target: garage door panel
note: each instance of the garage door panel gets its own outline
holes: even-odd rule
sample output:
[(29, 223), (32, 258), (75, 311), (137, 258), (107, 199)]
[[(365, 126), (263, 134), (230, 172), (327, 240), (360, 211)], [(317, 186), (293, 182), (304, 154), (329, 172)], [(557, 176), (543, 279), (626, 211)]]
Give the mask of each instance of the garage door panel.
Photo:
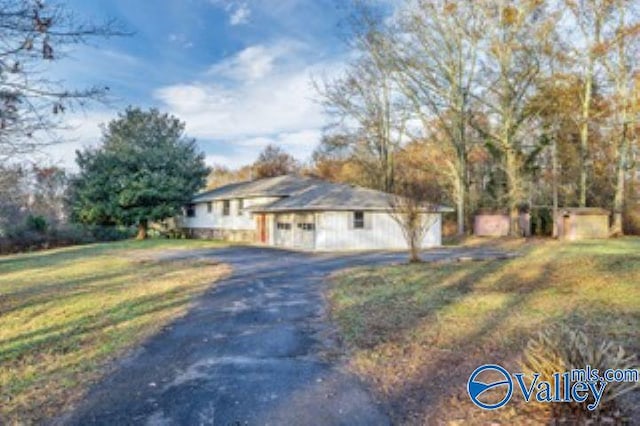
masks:
[(281, 214), (276, 216), (275, 233), (275, 242), (276, 246), (285, 247), (290, 247), (304, 249), (311, 249), (315, 248), (315, 233), (316, 227), (314, 214)]
[(305, 249), (313, 249), (315, 246), (315, 218), (313, 214), (298, 214), (295, 218), (295, 225), (293, 239), (294, 237), (294, 247)]

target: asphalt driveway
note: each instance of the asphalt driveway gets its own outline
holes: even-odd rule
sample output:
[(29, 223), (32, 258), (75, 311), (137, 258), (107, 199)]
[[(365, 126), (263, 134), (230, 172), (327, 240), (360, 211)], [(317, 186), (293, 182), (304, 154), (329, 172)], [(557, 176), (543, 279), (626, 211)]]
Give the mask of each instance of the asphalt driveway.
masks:
[[(406, 253), (387, 253), (315, 255), (249, 247), (236, 247), (224, 249), (162, 254), (167, 258), (190, 256), (210, 257), (233, 266), (233, 274), (208, 291), (188, 314), (148, 341), (131, 356), (121, 362), (113, 373), (94, 386), (83, 403), (72, 413), (57, 422), (66, 424), (233, 425), (256, 424), (373, 425), (388, 424), (388, 418), (357, 379), (345, 371), (333, 355), (336, 349), (331, 327), (327, 320), (323, 292), (328, 274), (346, 267), (400, 262), (406, 260)], [(493, 258), (503, 253), (481, 249), (442, 249), (428, 251), (423, 257), (427, 260), (463, 258)]]

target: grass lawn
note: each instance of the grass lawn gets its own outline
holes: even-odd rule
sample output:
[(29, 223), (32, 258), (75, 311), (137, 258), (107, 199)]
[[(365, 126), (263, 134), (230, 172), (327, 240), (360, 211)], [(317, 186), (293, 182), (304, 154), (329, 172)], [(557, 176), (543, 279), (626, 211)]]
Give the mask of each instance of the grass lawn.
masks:
[(216, 242), (181, 240), (149, 240), (141, 242), (132, 241), (76, 247), (19, 255), (0, 257), (0, 424), (37, 422), (58, 414), (80, 398), (88, 386), (108, 370), (111, 361), (186, 311), (192, 300), (229, 271), (226, 266), (203, 260), (157, 261), (153, 255), (167, 249), (208, 248), (221, 246)]
[[(552, 324), (563, 322), (622, 345), (631, 353), (640, 354), (640, 238), (626, 238), (614, 240), (582, 242), (573, 244), (550, 241), (536, 241), (518, 246), (522, 257), (509, 260), (440, 264), (425, 264), (355, 269), (336, 275), (330, 295), (333, 316), (339, 326), (348, 349), (350, 367), (370, 384), (397, 423), (460, 424), (535, 424), (549, 422), (547, 409), (514, 401), (502, 409), (491, 412), (478, 409), (470, 401), (466, 393), (466, 383), (473, 368), (486, 363), (498, 363), (519, 372), (519, 360), (528, 338)], [(632, 397), (637, 403), (640, 399), (637, 391)]]

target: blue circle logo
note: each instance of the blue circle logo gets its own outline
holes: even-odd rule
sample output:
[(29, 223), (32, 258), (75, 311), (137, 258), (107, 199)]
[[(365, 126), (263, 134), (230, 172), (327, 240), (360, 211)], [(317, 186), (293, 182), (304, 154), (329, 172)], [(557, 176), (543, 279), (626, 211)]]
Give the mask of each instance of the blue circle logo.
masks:
[[(491, 410), (499, 408), (503, 406), (509, 402), (512, 396), (513, 390), (513, 382), (508, 371), (499, 365), (490, 364), (486, 364), (475, 369), (469, 378), (467, 385), (468, 393), (473, 403), (479, 407), (487, 410)], [(495, 403), (482, 402), (481, 397), (488, 389), (503, 387), (505, 392), (504, 397), (499, 401)], [(477, 379), (480, 374), (487, 371), (494, 372), (499, 374), (501, 378), (490, 383), (486, 383)]]

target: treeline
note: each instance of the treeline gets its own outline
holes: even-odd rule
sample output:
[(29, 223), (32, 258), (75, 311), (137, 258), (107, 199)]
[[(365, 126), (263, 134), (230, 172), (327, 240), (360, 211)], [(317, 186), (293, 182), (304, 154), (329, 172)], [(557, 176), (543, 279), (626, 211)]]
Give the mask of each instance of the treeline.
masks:
[(605, 207), (612, 212), (612, 232), (619, 234), (625, 229), (637, 232), (640, 224), (633, 212), (637, 202), (638, 119), (640, 99), (639, 46), (639, 2), (621, 0), (565, 1), (553, 2), (534, 0), (456, 2), (441, 0), (414, 0), (392, 14), (357, 2), (349, 25), (354, 59), (341, 76), (315, 82), (328, 111), (335, 120), (314, 156), (313, 172), (329, 178), (359, 183), (393, 192), (402, 180), (430, 180), (439, 184), (457, 210), (459, 233), (467, 232), (472, 214), (480, 208), (507, 209), (512, 217), (512, 232), (519, 235), (517, 213), (524, 209), (582, 206)]
[(84, 244), (102, 241), (112, 241), (132, 237), (135, 232), (128, 227), (105, 226), (80, 223), (72, 217), (70, 175), (63, 169), (57, 166), (15, 165), (0, 167), (0, 254), (36, 250), (46, 248)]

